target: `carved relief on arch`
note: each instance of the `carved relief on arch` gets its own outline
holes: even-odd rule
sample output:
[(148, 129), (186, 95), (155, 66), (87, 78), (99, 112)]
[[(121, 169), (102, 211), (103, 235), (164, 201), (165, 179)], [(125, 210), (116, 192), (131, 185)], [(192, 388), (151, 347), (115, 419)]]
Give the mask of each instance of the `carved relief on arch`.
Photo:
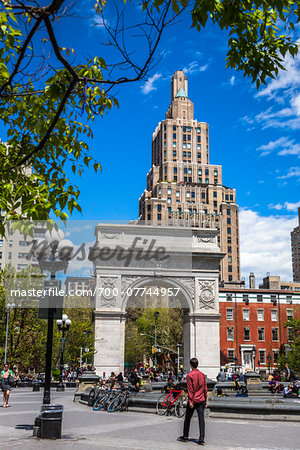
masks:
[(116, 292), (117, 292), (116, 286), (117, 282), (117, 278), (115, 277), (100, 277), (100, 299), (99, 306), (105, 308), (112, 308), (116, 306), (117, 298)]
[(215, 304), (215, 281), (208, 281), (198, 280), (200, 290), (199, 297), (199, 308), (202, 310), (206, 310), (215, 309), (216, 305)]

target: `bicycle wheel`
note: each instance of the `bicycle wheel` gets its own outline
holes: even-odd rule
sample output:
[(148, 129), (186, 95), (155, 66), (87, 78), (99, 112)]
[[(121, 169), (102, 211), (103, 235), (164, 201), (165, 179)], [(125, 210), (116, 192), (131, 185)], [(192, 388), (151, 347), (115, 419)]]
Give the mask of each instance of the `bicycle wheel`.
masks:
[(115, 398), (108, 404), (107, 409), (108, 412), (115, 412), (122, 408), (121, 407), (123, 402), (123, 396), (119, 395)]
[(187, 402), (188, 400), (186, 396), (182, 395), (181, 395), (179, 399), (176, 402), (175, 408), (175, 412), (176, 416), (180, 418), (184, 416), (186, 409)]
[(93, 410), (96, 411), (103, 409), (106, 403), (108, 398), (106, 394), (98, 398), (95, 402), (93, 406)]
[(99, 394), (99, 389), (95, 388), (94, 388), (90, 391), (89, 395), (88, 404), (89, 406), (93, 406)]
[(161, 415), (165, 415), (169, 410), (169, 398), (165, 395), (167, 394), (162, 394), (164, 395), (161, 395), (157, 402), (156, 406), (156, 410), (157, 414)]

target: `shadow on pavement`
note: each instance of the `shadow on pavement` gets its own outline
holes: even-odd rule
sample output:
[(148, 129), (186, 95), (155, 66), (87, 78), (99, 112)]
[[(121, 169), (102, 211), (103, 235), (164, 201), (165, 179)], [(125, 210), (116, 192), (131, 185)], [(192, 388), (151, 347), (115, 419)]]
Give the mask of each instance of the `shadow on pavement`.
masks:
[(32, 430), (33, 430), (33, 425), (23, 424), (19, 424), (21, 425), (17, 425), (16, 424), (15, 429)]

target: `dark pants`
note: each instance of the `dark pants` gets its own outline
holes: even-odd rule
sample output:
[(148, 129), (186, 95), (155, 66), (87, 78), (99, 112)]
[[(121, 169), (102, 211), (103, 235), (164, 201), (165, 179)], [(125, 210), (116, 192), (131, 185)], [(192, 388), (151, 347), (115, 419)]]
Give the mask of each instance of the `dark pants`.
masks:
[(205, 409), (205, 402), (201, 402), (199, 403), (195, 403), (193, 408), (191, 408), (188, 402), (184, 423), (184, 427), (183, 436), (187, 438), (188, 438), (191, 419), (195, 410), (197, 411), (198, 417), (200, 435), (199, 440), (204, 441), (205, 433), (204, 411)]

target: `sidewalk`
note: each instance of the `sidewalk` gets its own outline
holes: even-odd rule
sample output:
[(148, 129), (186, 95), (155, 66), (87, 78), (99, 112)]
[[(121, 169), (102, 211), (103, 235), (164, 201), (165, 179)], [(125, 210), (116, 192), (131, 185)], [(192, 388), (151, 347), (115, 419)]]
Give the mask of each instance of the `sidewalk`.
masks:
[[(42, 400), (42, 391), (37, 393), (24, 389), (16, 389), (12, 391), (11, 402), (11, 407), (7, 409), (0, 408), (0, 439), (6, 448), (18, 448), (24, 450), (29, 450), (37, 448), (49, 449), (56, 448), (70, 449), (97, 448), (102, 450), (111, 449), (179, 449), (196, 448), (198, 434), (196, 417), (192, 422), (191, 429), (191, 440), (188, 444), (177, 442), (176, 438), (182, 433), (183, 420), (175, 417), (162, 417), (152, 414), (129, 412), (117, 413), (95, 412), (90, 408), (72, 402), (74, 389), (68, 390), (64, 393), (52, 392), (52, 402), (64, 404), (63, 433), (63, 439), (59, 441), (53, 441), (37, 440), (32, 437), (32, 426), (34, 419), (38, 414)], [(300, 449), (299, 430), (299, 424), (274, 422), (270, 423), (262, 423), (255, 421), (247, 421), (216, 419), (206, 419), (206, 449), (218, 450), (241, 449)]]

